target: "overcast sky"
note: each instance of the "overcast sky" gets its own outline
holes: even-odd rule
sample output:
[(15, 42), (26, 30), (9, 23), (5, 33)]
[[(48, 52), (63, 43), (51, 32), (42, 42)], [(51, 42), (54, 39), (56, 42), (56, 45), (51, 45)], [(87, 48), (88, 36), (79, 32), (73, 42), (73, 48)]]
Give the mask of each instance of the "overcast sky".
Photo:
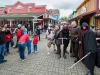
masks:
[[(72, 11), (76, 9), (84, 0), (19, 0), (20, 2), (25, 3), (35, 3), (37, 5), (47, 5), (47, 9), (59, 9), (60, 11), (60, 17), (64, 16), (68, 16), (71, 12), (72, 14)], [(1, 7), (7, 5), (11, 5), (15, 4), (18, 0), (0, 0), (0, 5)]]

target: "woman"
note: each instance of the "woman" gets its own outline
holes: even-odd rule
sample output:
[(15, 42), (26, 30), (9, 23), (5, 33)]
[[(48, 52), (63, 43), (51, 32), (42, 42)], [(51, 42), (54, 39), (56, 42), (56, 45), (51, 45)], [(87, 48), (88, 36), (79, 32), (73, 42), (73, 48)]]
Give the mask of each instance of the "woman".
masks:
[(58, 54), (58, 59), (60, 59), (61, 55), (61, 47), (60, 47), (62, 43), (62, 40), (59, 38), (62, 38), (62, 32), (60, 30), (60, 26), (56, 25), (55, 30), (56, 30), (55, 33), (55, 37), (54, 35), (55, 41), (55, 43), (57, 47), (57, 51), (56, 54)]

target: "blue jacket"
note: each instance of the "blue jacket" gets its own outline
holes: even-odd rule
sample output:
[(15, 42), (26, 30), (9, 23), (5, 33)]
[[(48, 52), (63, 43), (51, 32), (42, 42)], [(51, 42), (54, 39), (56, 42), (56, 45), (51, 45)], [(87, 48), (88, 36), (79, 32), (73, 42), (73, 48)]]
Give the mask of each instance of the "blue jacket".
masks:
[(27, 45), (28, 47), (31, 46), (32, 39), (31, 41), (29, 38)]

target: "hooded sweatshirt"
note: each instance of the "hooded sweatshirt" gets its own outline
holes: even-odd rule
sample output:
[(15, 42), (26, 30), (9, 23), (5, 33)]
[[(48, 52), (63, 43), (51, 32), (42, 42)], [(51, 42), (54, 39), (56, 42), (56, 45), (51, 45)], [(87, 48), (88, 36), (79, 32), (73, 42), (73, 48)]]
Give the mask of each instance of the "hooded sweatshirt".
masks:
[(19, 40), (20, 44), (21, 42), (26, 43), (27, 43), (29, 39), (29, 35), (28, 34), (24, 34)]

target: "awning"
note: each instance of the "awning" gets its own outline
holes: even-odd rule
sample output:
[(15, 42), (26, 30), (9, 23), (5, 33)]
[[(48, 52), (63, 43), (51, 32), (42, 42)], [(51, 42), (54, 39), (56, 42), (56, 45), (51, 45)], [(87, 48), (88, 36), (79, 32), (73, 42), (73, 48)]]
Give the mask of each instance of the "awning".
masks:
[(96, 14), (95, 17), (100, 17), (100, 14)]
[(40, 15), (44, 13), (34, 13), (32, 14), (2, 14), (0, 15), (0, 19), (16, 19), (17, 17), (17, 19), (21, 18), (25, 18), (32, 19), (35, 17), (39, 16)]

